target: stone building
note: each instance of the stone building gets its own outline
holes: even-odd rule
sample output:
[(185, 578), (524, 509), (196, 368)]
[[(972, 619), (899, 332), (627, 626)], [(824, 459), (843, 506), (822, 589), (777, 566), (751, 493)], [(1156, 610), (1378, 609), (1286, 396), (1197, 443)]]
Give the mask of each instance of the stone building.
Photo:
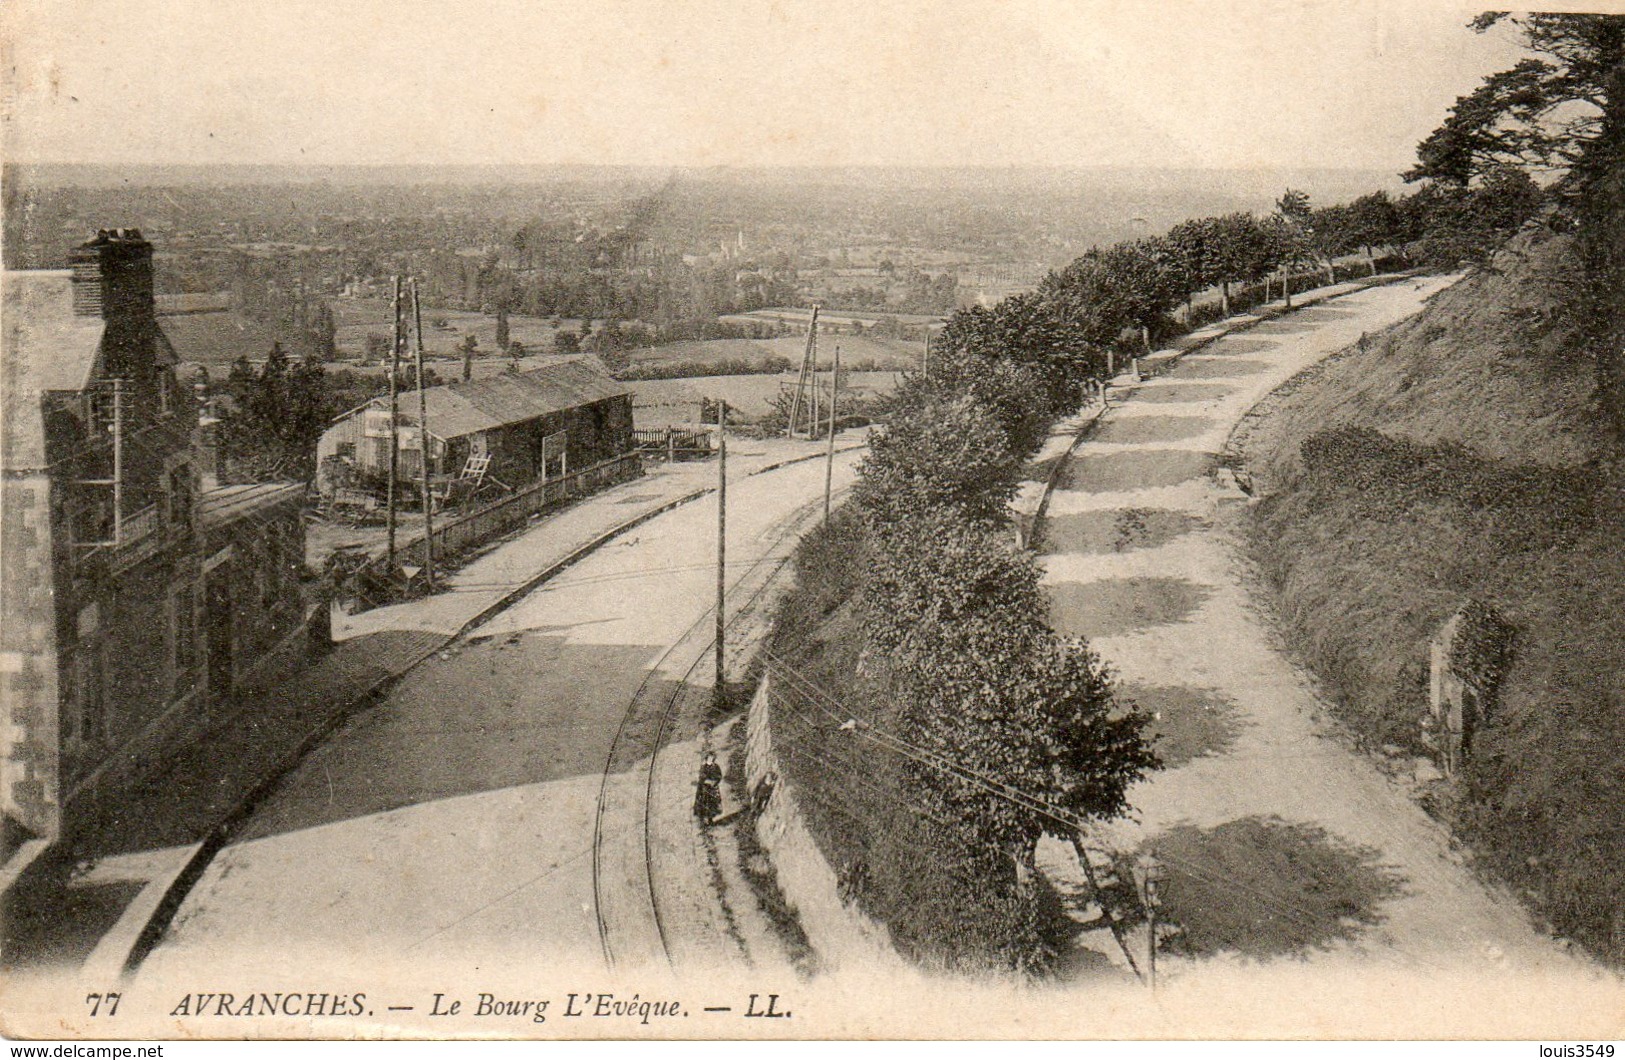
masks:
[(233, 712), (232, 697), (300, 665), (307, 651), (307, 608), (299, 583), (303, 557), (302, 486), (274, 484), (204, 492), (196, 455), (197, 405), (175, 377), (175, 356), (154, 309), (152, 246), (134, 229), (104, 232), (71, 253), (69, 269), (4, 273), (4, 329), (0, 339), (3, 487), (0, 532), (0, 703), (8, 723), (0, 733), (0, 801), (6, 854), (28, 839), (57, 840), (96, 822), (127, 787), (164, 764), (167, 753), (199, 739)]

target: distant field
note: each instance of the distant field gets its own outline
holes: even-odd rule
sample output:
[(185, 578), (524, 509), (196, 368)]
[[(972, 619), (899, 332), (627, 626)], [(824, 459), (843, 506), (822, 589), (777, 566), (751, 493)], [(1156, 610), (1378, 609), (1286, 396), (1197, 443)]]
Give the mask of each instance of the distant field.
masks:
[[(770, 339), (727, 339), (673, 343), (649, 349), (632, 351), (635, 363), (649, 363), (673, 361), (708, 363), (726, 359), (758, 363), (772, 356), (784, 357), (799, 366), (806, 344), (804, 335), (793, 335)], [(920, 361), (922, 343), (902, 340), (845, 336), (820, 336), (818, 347), (820, 364), (828, 364), (838, 344), (844, 361), (849, 364), (873, 360), (877, 365), (894, 369), (913, 367)]]
[[(498, 354), (495, 316), (476, 312), (424, 308), (425, 350), (431, 355), (460, 356), (458, 350), (467, 334), (476, 335), (481, 353)], [(380, 299), (343, 299), (332, 303), (337, 325), (336, 341), (341, 358), (360, 356), (365, 352), (366, 334), (390, 335), (390, 301)], [(532, 351), (552, 351), (556, 332), (551, 319), (515, 314), (509, 317), (510, 337)], [(579, 330), (580, 321), (567, 318), (561, 322), (564, 330)], [(444, 317), (447, 325), (445, 329), (433, 327), (431, 322)]]
[[(783, 356), (799, 364), (805, 345), (805, 335), (796, 334), (773, 339), (729, 339), (680, 342), (629, 351), (634, 363), (680, 361), (703, 363), (730, 360), (758, 363), (772, 356)], [(431, 356), (460, 356), (459, 349), (467, 333), (478, 339), (478, 352), (498, 360), (504, 368), (508, 360), (497, 353), (495, 318), (484, 313), (425, 309), (425, 351)], [(366, 334), (389, 335), (390, 309), (387, 299), (347, 299), (333, 302), (337, 328), (336, 337), (340, 358), (359, 357), (365, 352)], [(845, 360), (852, 362), (872, 360), (885, 367), (905, 368), (919, 360), (921, 344), (917, 342), (846, 335), (822, 335), (819, 342), (820, 357), (828, 358), (838, 342)], [(558, 330), (580, 332), (580, 319), (564, 318), (557, 329), (549, 318), (513, 314), (509, 316), (510, 336), (532, 352), (552, 352)], [(431, 320), (445, 318), (446, 329), (432, 327)], [(744, 322), (749, 318), (728, 318)]]
[[(875, 311), (820, 310), (820, 320), (848, 326), (854, 321), (860, 321), (868, 326), (886, 318), (893, 318), (903, 324), (929, 324), (943, 321), (944, 315), (916, 314)], [(810, 309), (787, 307), (777, 307), (720, 317), (725, 322), (746, 324), (756, 322), (785, 323), (804, 327), (810, 318)]]
[[(742, 417), (756, 419), (766, 415), (781, 387), (795, 384), (796, 373), (697, 377), (668, 380), (635, 381), (627, 384), (634, 392), (634, 423), (640, 430), (693, 422), (697, 419), (699, 402), (704, 398), (726, 400)], [(860, 372), (849, 376), (849, 390), (843, 389), (843, 396), (869, 397), (892, 390), (900, 376), (898, 372)]]

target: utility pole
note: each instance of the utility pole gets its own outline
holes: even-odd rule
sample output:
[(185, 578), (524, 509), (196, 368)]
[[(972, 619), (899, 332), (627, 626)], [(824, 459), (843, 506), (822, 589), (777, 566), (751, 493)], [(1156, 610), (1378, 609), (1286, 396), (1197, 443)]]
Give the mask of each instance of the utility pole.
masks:
[(921, 371), (922, 377), (929, 378), (929, 370), (932, 336), (928, 326), (927, 326), (922, 354), (922, 366)]
[(829, 432), (826, 457), (824, 492), (824, 523), (828, 523), (830, 516), (833, 463), (835, 454), (835, 440), (840, 364), (840, 347), (837, 343), (834, 352), (834, 363), (832, 375), (832, 390), (830, 398), (829, 419)]
[(810, 367), (810, 407), (807, 432), (809, 440), (815, 440), (819, 422), (819, 393), (817, 355), (816, 346), (813, 346)]
[(397, 501), (398, 445), (398, 375), (403, 342), (402, 329), (402, 279), (398, 275), (393, 278), (393, 339), (388, 390), (389, 400), (387, 511), (387, 565), (392, 572), (396, 564)]
[(815, 363), (816, 349), (816, 339), (819, 309), (819, 305), (813, 305), (807, 339), (807, 343), (792, 402), (786, 436), (794, 438), (811, 366)]
[(718, 414), (718, 509), (715, 625), (715, 680), (713, 698), (716, 707), (724, 707), (726, 700), (724, 653), (725, 617), (726, 509), (726, 441), (725, 428), (727, 405), (725, 399), (717, 402)]
[(123, 378), (114, 378), (112, 382), (113, 420), (113, 466), (112, 485), (113, 507), (113, 539), (116, 544), (122, 544), (124, 461), (123, 457), (125, 400)]
[(424, 558), (426, 583), (432, 588), (435, 578), (430, 461), (430, 439), (428, 428), (423, 361), (424, 345), (418, 288), (414, 277), (411, 282), (411, 302), (414, 321), (415, 345), (414, 357), (418, 398), (421, 474), (421, 494), (424, 531)]

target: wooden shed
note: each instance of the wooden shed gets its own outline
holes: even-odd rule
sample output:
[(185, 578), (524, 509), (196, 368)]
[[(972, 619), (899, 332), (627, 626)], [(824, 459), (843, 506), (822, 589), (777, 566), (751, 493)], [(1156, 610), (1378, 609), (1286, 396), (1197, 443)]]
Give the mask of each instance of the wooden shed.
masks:
[[(430, 476), (440, 481), (458, 477), (477, 458), (487, 481), (518, 489), (620, 456), (634, 449), (632, 392), (602, 372), (583, 362), (570, 362), (427, 389), (422, 396), (426, 407)], [(364, 483), (387, 483), (390, 430), (388, 400), (382, 396), (338, 418), (318, 442), (319, 487), (328, 494), (338, 485), (335, 467), (352, 467)], [(421, 473), (424, 433), (419, 427), (419, 393), (413, 389), (399, 395), (397, 476), (411, 496)]]

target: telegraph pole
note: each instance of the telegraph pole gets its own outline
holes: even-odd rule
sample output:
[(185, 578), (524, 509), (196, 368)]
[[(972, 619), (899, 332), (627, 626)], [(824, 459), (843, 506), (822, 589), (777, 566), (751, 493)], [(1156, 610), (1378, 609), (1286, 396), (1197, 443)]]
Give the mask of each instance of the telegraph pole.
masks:
[(113, 507), (113, 537), (116, 544), (123, 544), (123, 506), (125, 411), (124, 379), (120, 377), (112, 379), (113, 417), (113, 468), (112, 485)]
[(388, 390), (389, 396), (389, 410), (387, 508), (387, 564), (392, 572), (396, 562), (397, 509), (398, 505), (396, 480), (398, 471), (398, 374), (403, 343), (402, 326), (402, 278), (397, 275), (393, 281), (393, 339)]
[[(815, 304), (812, 308), (805, 351), (792, 400), (786, 437), (794, 438), (797, 423), (800, 417), (800, 413), (809, 373), (815, 363), (816, 351), (816, 339), (819, 310), (819, 306)], [(814, 429), (809, 429), (809, 438), (814, 434)]]
[(725, 399), (717, 402), (718, 428), (718, 507), (715, 630), (715, 681), (713, 697), (716, 706), (721, 707), (725, 704), (726, 694), (724, 655), (725, 615), (726, 509), (726, 443), (725, 426), (727, 406)]
[(824, 522), (829, 522), (831, 505), (831, 491), (833, 464), (835, 453), (835, 439), (840, 363), (840, 347), (838, 343), (834, 349), (832, 380), (832, 388), (829, 411), (829, 434), (827, 447), (824, 490)]
[(819, 422), (819, 400), (818, 371), (816, 346), (814, 346), (811, 358), (810, 369), (810, 401), (807, 436), (809, 440), (815, 440)]
[(430, 446), (427, 416), (423, 361), (424, 347), (418, 287), (414, 276), (411, 282), (411, 303), (414, 321), (415, 343), (414, 359), (418, 398), (418, 412), (420, 443), (422, 509), (424, 529), (424, 556), (426, 583), (432, 587), (435, 579), (430, 461)]

